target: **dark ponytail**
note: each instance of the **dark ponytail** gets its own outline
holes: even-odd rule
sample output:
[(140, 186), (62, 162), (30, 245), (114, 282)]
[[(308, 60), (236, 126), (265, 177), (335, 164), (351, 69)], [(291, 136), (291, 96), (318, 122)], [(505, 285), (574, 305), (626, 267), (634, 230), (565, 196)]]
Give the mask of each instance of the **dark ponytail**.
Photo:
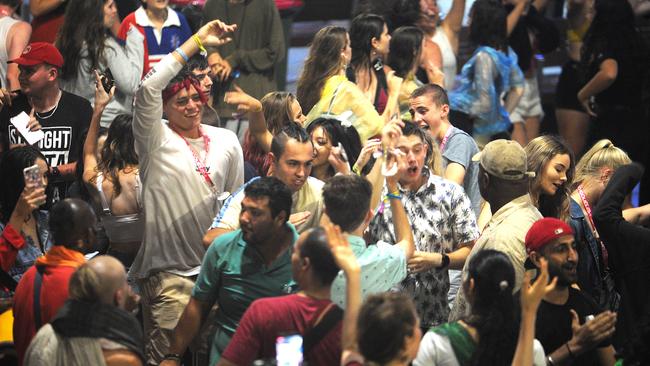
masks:
[(470, 278), (474, 280), (474, 288), (470, 298), (472, 313), (467, 323), (476, 328), (478, 335), (479, 341), (471, 360), (470, 365), (487, 365), (498, 366), (511, 364), (515, 349), (518, 335), (518, 314), (515, 300), (512, 294), (515, 278), (514, 270), (509, 260), (505, 254), (494, 250), (484, 250), (479, 252), (470, 260), (468, 271), (469, 276), (464, 286), (468, 286)]

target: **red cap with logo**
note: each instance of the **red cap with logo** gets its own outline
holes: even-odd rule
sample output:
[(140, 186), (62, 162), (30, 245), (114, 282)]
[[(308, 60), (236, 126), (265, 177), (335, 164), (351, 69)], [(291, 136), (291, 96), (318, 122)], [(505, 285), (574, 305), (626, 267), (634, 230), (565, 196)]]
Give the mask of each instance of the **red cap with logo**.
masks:
[(534, 251), (539, 251), (539, 249), (553, 240), (558, 238), (574, 234), (572, 228), (565, 222), (556, 218), (549, 217), (538, 220), (534, 223), (526, 234), (525, 243), (527, 253)]
[(42, 42), (35, 42), (28, 45), (23, 52), (20, 57), (10, 61), (20, 65), (31, 66), (46, 63), (60, 68), (63, 66), (64, 60), (58, 49), (50, 43)]

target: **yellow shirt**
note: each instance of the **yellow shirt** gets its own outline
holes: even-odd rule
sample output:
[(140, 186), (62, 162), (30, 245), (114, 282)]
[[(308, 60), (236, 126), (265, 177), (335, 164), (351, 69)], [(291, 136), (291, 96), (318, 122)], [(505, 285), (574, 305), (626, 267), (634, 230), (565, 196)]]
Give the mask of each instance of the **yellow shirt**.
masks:
[[(316, 119), (328, 113), (334, 116), (347, 116), (343, 119), (350, 121), (357, 131), (363, 144), (370, 138), (381, 133), (384, 123), (384, 118), (378, 114), (374, 107), (357, 86), (351, 82), (343, 75), (336, 75), (329, 78), (324, 85), (320, 100), (311, 110), (307, 116), (306, 127)], [(336, 90), (336, 97), (333, 99)]]

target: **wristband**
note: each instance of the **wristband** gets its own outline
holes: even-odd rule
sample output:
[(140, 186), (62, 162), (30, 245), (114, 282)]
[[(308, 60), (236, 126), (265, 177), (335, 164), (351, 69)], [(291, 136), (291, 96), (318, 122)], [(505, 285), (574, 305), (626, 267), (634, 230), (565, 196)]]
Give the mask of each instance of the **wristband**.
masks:
[(401, 193), (400, 192), (396, 192), (394, 193), (389, 193), (385, 196), (390, 199), (395, 199), (402, 200), (403, 197)]
[(442, 253), (442, 258), (441, 265), (437, 268), (440, 269), (444, 269), (448, 267), (450, 262), (450, 259), (448, 255), (444, 253)]
[(207, 57), (207, 51), (201, 41), (198, 35), (194, 34), (192, 37), (200, 51), (201, 55), (202, 55), (205, 57)]
[(359, 169), (356, 163), (355, 163), (352, 168), (352, 172), (356, 174), (357, 175), (361, 176), (362, 175), (361, 170), (363, 169)]
[(180, 47), (175, 49), (175, 52), (181, 56), (186, 63), (190, 60), (189, 59), (187, 55)]
[(163, 359), (166, 360), (172, 360), (176, 361), (180, 363), (182, 360), (181, 356), (178, 354), (173, 353), (169, 353), (169, 354), (164, 355)]

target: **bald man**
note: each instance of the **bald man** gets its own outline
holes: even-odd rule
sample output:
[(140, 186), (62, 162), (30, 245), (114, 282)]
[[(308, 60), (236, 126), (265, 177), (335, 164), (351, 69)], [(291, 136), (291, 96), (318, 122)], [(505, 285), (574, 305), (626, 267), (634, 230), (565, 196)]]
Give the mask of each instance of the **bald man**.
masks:
[[(21, 279), (16, 289), (13, 308), (14, 319), (13, 330), (14, 341), (19, 360), (22, 365), (22, 358), (31, 340), (42, 325), (50, 321), (68, 298), (68, 281), (77, 268), (85, 262), (84, 254), (93, 249), (96, 241), (95, 228), (97, 222), (93, 209), (85, 202), (78, 199), (66, 199), (54, 205), (49, 213), (49, 231), (54, 244), (45, 255), (37, 259), (34, 266), (27, 270)], [(34, 308), (40, 309), (34, 313)]]
[(80, 267), (70, 278), (69, 291), (70, 297), (51, 322), (41, 328), (34, 338), (25, 355), (25, 364), (41, 366), (76, 364), (85, 364), (92, 365), (99, 364), (142, 365), (144, 358), (142, 353), (143, 339), (141, 328), (135, 317), (127, 311), (134, 297), (127, 283), (125, 269), (117, 259), (109, 256), (98, 256)]

